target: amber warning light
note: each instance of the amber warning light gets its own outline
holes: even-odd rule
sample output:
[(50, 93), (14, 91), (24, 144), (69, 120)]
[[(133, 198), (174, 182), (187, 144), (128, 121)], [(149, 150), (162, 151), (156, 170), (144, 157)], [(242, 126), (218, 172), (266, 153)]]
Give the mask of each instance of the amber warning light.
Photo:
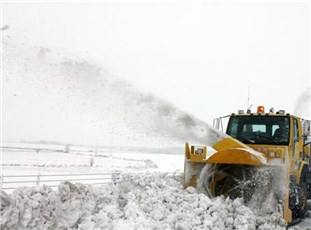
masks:
[(257, 109), (257, 113), (264, 113), (265, 111), (264, 106), (258, 106)]

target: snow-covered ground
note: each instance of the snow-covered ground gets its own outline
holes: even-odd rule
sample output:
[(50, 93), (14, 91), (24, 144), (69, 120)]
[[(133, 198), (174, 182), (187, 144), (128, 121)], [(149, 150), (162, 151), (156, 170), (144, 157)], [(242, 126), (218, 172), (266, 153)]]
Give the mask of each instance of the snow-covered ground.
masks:
[[(2, 148), (2, 171), (4, 175), (23, 174), (89, 173), (116, 170), (121, 171), (121, 179), (118, 184), (88, 185), (80, 183), (61, 182), (56, 190), (45, 186), (31, 187), (21, 187), (12, 192), (1, 192), (1, 216), (0, 229), (7, 229), (160, 229), (286, 229), (280, 214), (261, 212), (249, 208), (243, 205), (241, 200), (237, 199), (233, 201), (222, 197), (211, 199), (193, 188), (182, 189), (183, 154), (169, 150), (170, 154), (157, 153), (153, 151), (140, 152), (136, 149), (119, 151), (111, 148), (103, 148), (71, 147), (70, 151), (63, 152), (64, 146), (32, 146), (23, 144), (24, 150), (16, 148)], [(309, 210), (307, 219), (290, 228), (292, 229), (311, 229), (311, 214)], [(93, 165), (89, 163), (93, 158)]]
[[(182, 171), (183, 169), (183, 157), (180, 155), (182, 152), (178, 154), (169, 154), (150, 152), (146, 154), (134, 150), (125, 150), (121, 151), (116, 149), (115, 150), (107, 148), (106, 149), (86, 150), (86, 148), (73, 148), (68, 152), (64, 152), (61, 150), (54, 151), (49, 149), (39, 151), (35, 148), (33, 149), (25, 149), (3, 150), (2, 157), (2, 169), (4, 174), (10, 174), (21, 173), (25, 174), (42, 173), (73, 173), (77, 172), (84, 173), (89, 173), (105, 171), (112, 171), (135, 172), (142, 173), (148, 171), (160, 171), (169, 172), (177, 170)], [(164, 162), (163, 158), (167, 159)]]

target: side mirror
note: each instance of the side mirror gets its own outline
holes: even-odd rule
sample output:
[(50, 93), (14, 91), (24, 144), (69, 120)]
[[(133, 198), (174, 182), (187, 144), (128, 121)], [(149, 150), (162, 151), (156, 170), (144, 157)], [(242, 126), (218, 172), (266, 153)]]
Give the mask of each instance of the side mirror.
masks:
[(311, 143), (311, 135), (304, 135), (304, 145), (307, 145)]
[(216, 129), (223, 131), (222, 119), (220, 118), (214, 118), (213, 123), (213, 127)]
[(303, 126), (303, 131), (304, 135), (309, 136), (311, 135), (310, 125), (311, 127), (310, 122), (309, 120), (306, 121), (304, 121)]
[(307, 120), (303, 121), (303, 131), (304, 145), (307, 145), (311, 143), (311, 133), (310, 128), (311, 124), (310, 123), (311, 121), (310, 120)]

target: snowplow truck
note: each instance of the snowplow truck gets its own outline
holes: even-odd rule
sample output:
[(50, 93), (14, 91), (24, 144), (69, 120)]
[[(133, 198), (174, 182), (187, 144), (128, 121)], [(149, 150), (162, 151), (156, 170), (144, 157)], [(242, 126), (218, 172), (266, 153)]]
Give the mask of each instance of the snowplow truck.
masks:
[(304, 217), (307, 207), (307, 201), (311, 195), (310, 121), (287, 113), (283, 109), (275, 113), (272, 109), (266, 114), (263, 106), (259, 106), (254, 114), (249, 110), (245, 113), (241, 110), (228, 116), (227, 128), (225, 133), (217, 129), (222, 123), (223, 116), (214, 120), (214, 128), (210, 129), (214, 134), (210, 136), (213, 141), (206, 141), (210, 144), (201, 146), (185, 143), (184, 187), (192, 186), (200, 189), (210, 197), (221, 196), (230, 197), (231, 199), (242, 198), (246, 205), (256, 208), (267, 205), (275, 207), (277, 212), (281, 212), (286, 223), (290, 224)]

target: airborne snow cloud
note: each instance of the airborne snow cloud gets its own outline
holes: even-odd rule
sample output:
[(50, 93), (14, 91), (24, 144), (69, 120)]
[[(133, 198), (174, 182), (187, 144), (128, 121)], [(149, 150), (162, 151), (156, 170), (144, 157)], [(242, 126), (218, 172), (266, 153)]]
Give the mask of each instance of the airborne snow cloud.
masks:
[(3, 111), (3, 136), (5, 140), (47, 140), (71, 143), (111, 145), (148, 146), (158, 146), (165, 143), (172, 146), (180, 145), (186, 140), (206, 144), (208, 132), (213, 141), (221, 137), (215, 131), (204, 122), (154, 94), (140, 90), (125, 80), (110, 74), (100, 65), (69, 53), (50, 48), (34, 46), (6, 37), (3, 43), (3, 74), (5, 83), (3, 87), (4, 96)]
[(301, 117), (305, 119), (311, 119), (311, 87), (309, 86), (303, 91), (296, 101), (294, 112), (296, 115)]

